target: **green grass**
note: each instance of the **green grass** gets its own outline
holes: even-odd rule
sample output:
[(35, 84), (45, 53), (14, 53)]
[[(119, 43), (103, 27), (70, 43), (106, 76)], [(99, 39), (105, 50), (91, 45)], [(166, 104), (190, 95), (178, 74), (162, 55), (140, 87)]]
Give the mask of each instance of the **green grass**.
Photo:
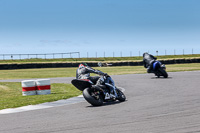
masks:
[(200, 70), (200, 63), (192, 63), (188, 64), (180, 64), (166, 65), (167, 69), (168, 72), (172, 72), (185, 71), (193, 71)]
[(19, 107), (27, 105), (33, 105), (41, 103), (48, 102), (56, 101), (62, 99), (68, 99), (68, 98), (77, 96), (81, 94), (81, 92), (70, 84), (56, 83), (51, 84), (51, 94), (47, 95), (42, 95), (26, 96), (22, 96), (22, 90), (21, 83), (11, 82), (13, 83), (4, 82), (2, 83), (0, 83), (0, 109), (13, 108)]
[[(48, 59), (34, 58), (30, 59), (14, 60), (0, 60), (1, 65), (2, 64), (6, 64), (23, 63), (42, 63), (59, 62), (97, 62), (101, 61), (102, 62), (123, 61), (142, 61), (142, 56), (135, 56), (131, 57), (107, 57), (103, 58), (105, 57), (97, 58), (64, 58), (52, 59)], [(184, 59), (191, 58), (200, 58), (200, 54), (193, 54), (191, 55), (171, 55), (161, 56), (157, 56), (158, 59), (181, 59), (186, 58)]]
[(8, 70), (0, 70), (0, 79), (16, 79), (37, 78), (44, 78), (61, 77), (73, 77), (75, 76), (75, 72), (77, 68), (45, 68), (43, 69), (24, 69)]

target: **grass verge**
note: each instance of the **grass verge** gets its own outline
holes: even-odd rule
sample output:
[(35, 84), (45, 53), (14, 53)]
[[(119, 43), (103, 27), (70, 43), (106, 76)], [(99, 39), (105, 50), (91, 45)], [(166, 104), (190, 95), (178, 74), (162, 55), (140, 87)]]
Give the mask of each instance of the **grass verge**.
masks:
[(81, 92), (70, 84), (56, 83), (51, 84), (51, 94), (49, 95), (42, 95), (26, 96), (22, 96), (22, 92), (21, 83), (14, 82), (10, 83), (6, 82), (2, 82), (4, 83), (0, 83), (0, 109), (13, 108), (29, 105), (33, 105), (41, 103), (48, 102), (56, 101), (62, 99), (66, 99), (77, 96), (81, 94)]

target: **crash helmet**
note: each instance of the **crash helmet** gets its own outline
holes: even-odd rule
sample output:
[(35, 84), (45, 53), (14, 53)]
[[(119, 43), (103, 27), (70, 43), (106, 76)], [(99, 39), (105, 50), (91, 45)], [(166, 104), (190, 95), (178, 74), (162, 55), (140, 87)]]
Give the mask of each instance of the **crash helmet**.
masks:
[(81, 63), (80, 65), (79, 63), (79, 68), (87, 67), (88, 66), (87, 63)]
[(148, 54), (146, 51), (144, 54), (143, 52), (143, 57), (147, 54)]

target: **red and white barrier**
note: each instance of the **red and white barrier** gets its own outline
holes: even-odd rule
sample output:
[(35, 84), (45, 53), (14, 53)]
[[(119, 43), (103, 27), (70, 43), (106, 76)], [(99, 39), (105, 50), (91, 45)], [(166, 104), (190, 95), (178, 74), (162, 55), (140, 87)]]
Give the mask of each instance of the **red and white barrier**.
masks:
[(50, 83), (50, 79), (39, 79), (35, 81), (37, 90), (36, 91), (38, 95), (42, 95), (51, 94), (51, 88)]
[(22, 86), (22, 94), (23, 96), (32, 95), (36, 95), (36, 85), (34, 80), (25, 80), (21, 82)]

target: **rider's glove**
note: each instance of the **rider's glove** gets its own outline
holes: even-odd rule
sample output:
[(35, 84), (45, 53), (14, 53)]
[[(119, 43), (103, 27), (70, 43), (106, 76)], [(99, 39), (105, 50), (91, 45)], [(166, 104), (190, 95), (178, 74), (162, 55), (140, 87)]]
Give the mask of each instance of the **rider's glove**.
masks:
[(105, 78), (106, 77), (108, 77), (110, 76), (106, 73), (104, 73)]

